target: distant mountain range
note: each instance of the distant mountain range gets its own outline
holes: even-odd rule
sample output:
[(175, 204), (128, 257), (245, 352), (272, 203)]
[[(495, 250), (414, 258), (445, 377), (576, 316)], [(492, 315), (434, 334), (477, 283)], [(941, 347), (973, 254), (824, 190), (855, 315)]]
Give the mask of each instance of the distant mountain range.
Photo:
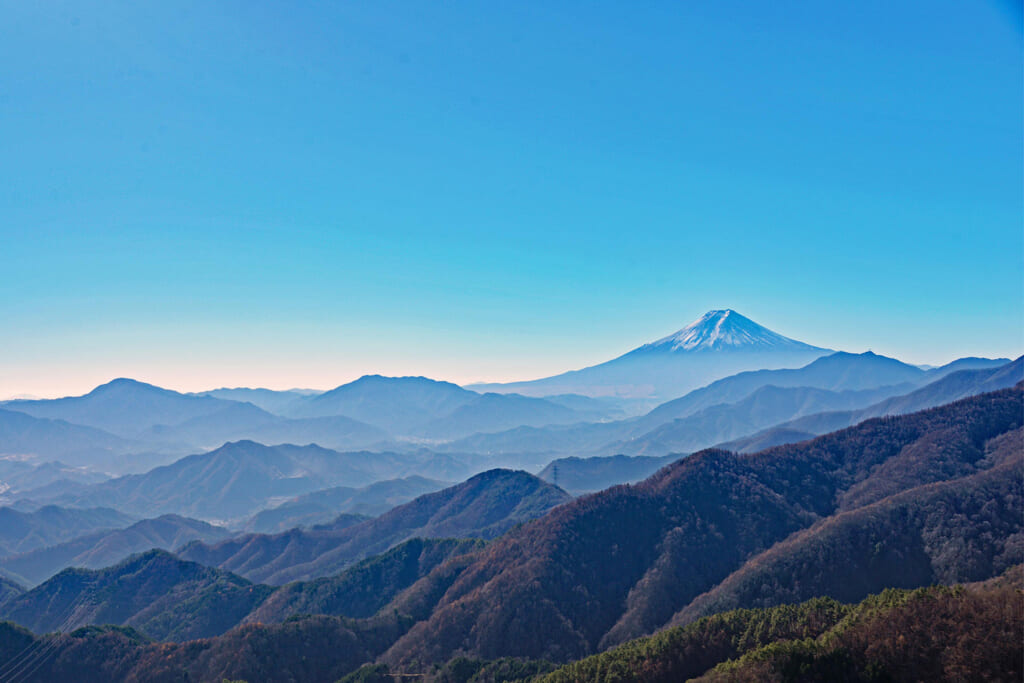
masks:
[(39, 418), (14, 410), (7, 409), (8, 404), (0, 404), (0, 454), (19, 456), (35, 456), (37, 464), (58, 459), (73, 466), (106, 464), (118, 456), (131, 451), (135, 446), (132, 442), (96, 428), (70, 423), (60, 419)]
[[(534, 382), (490, 387), (496, 391), (484, 393), (425, 378), (369, 375), (326, 392), (223, 389), (187, 395), (128, 379), (116, 379), (82, 396), (48, 400), (15, 400), (0, 404), (0, 455), (13, 454), (35, 466), (57, 457), (70, 468), (87, 466), (93, 474), (141, 473), (185, 455), (214, 450), (229, 442), (252, 441), (264, 444), (314, 444), (335, 451), (364, 450), (402, 452), (419, 449), (481, 455), (492, 459), (480, 467), (446, 468), (456, 476), (422, 471), (422, 475), (455, 479), (498, 465), (529, 467), (566, 455), (644, 454), (657, 457), (739, 439), (815, 413), (856, 410), (911, 391), (960, 369), (988, 369), (1004, 361), (968, 358), (929, 371), (874, 354), (834, 353), (779, 335), (731, 310), (711, 311), (682, 330), (601, 365)], [(51, 500), (88, 480), (69, 469), (67, 483), (53, 477), (44, 484), (17, 487), (18, 496)], [(622, 397), (671, 398), (640, 417), (625, 418)], [(52, 484), (61, 490), (38, 493), (30, 489)], [(401, 475), (392, 470), (385, 478), (419, 473), (408, 469)], [(0, 489), (15, 487), (4, 481), (0, 466)], [(362, 485), (355, 480), (338, 482), (346, 486)], [(164, 510), (192, 516), (192, 510)]]
[(186, 449), (212, 449), (230, 441), (251, 440), (269, 444), (292, 443), (308, 444), (313, 443), (334, 449), (351, 449), (381, 442), (388, 438), (388, 433), (365, 423), (340, 415), (303, 419), (291, 419), (269, 413), (249, 403), (231, 403), (213, 413), (192, 418), (172, 426), (154, 425), (138, 435), (138, 439), (152, 449), (174, 452)]
[(941, 367), (926, 371), (894, 359), (868, 352), (857, 354), (838, 352), (818, 359), (802, 368), (744, 372), (719, 380), (675, 400), (664, 403), (653, 410), (640, 422), (646, 426), (658, 426), (672, 419), (683, 418), (713, 406), (738, 402), (765, 387), (788, 388), (810, 388), (823, 390), (855, 399), (857, 392), (874, 391), (879, 393), (856, 400), (864, 405), (884, 397), (898, 395), (957, 371), (967, 369), (988, 369), (1000, 367), (1008, 363), (1010, 359), (963, 358)]
[(19, 400), (0, 403), (0, 455), (34, 456), (38, 461), (58, 458), (74, 466), (88, 465), (105, 471), (138, 472), (200, 450), (211, 450), (231, 441), (250, 440), (268, 444), (316, 444), (328, 448), (346, 450), (446, 441), (484, 431), (498, 431), (522, 425), (543, 426), (619, 417), (623, 413), (617, 404), (566, 395), (549, 400), (515, 395), (479, 394), (450, 384), (419, 377), (392, 378), (368, 376), (320, 395), (297, 394), (274, 401), (258, 391), (256, 396), (265, 405), (274, 405), (285, 414), (275, 414), (253, 404), (215, 396), (249, 397), (251, 392), (243, 389), (216, 391), (208, 395), (187, 395), (132, 380), (117, 379), (83, 396), (49, 400)]
[[(960, 396), (1013, 385), (1020, 379), (1006, 360), (966, 359), (928, 371), (871, 353), (853, 354), (839, 352), (816, 360), (802, 368), (741, 373), (718, 381), (657, 407), (643, 416), (618, 421), (537, 428), (526, 427), (490, 434), (479, 434), (436, 447), (461, 451), (517, 454), (540, 452), (554, 459), (566, 455), (589, 455), (639, 454), (660, 457), (672, 453), (681, 454), (751, 435), (764, 429), (784, 426), (791, 431), (822, 433), (855, 423), (826, 422), (816, 431), (799, 427), (799, 416), (811, 416), (848, 407), (867, 408), (886, 399), (911, 392), (931, 381), (937, 382), (960, 368), (979, 368), (981, 372), (997, 373), (992, 383), (960, 392)], [(943, 403), (938, 401), (916, 404), (918, 409)], [(953, 392), (939, 393), (953, 400)]]
[[(22, 459), (16, 456), (0, 457), (0, 501), (11, 499), (22, 492), (36, 490), (46, 487), (72, 486), (100, 482), (110, 478), (106, 474), (87, 467), (74, 467), (59, 461), (51, 461), (39, 463), (37, 459), (31, 458)], [(30, 420), (34, 419), (27, 416), (22, 416)]]
[[(772, 442), (776, 445), (795, 441), (847, 427), (872, 417), (903, 414), (926, 409), (963, 398), (1014, 386), (1024, 380), (1024, 356), (1002, 365), (973, 370), (959, 370), (907, 394), (890, 398), (859, 410), (826, 412), (818, 413), (781, 423), (767, 430), (753, 434), (748, 439), (752, 444)], [(741, 450), (746, 449), (745, 440), (738, 444)]]
[(380, 478), (379, 473), (388, 469), (388, 460), (397, 461), (400, 467), (408, 466), (410, 457), (366, 452), (343, 453), (314, 446), (266, 446), (250, 441), (231, 442), (211, 452), (190, 456), (140, 475), (129, 475), (82, 488), (59, 498), (62, 503), (83, 506), (92, 501), (117, 500), (120, 509), (144, 516), (172, 513), (210, 520), (232, 520), (247, 517), (267, 507), (269, 503), (285, 501), (296, 496), (342, 484), (364, 486)]
[[(111, 427), (127, 417), (103, 418), (104, 410), (135, 411), (139, 424), (186, 417), (176, 425), (153, 425), (135, 430), (131, 439), (59, 420), (0, 409), (0, 425), (18, 423), (17, 437), (0, 444), (0, 451), (50, 443), (59, 454), (105, 468), (119, 459), (145, 473), (96, 482), (106, 475), (63, 465), (39, 465), (22, 455), (0, 462), (0, 494), (4, 501), (33, 506), (50, 503), (93, 508), (115, 500), (122, 511), (143, 518), (172, 514), (243, 526), (246, 518), (296, 497), (331, 488), (357, 489), (378, 481), (417, 476), (456, 481), (499, 465), (538, 470), (563, 457), (633, 455), (669, 460), (715, 444), (749, 452), (831, 431), (877, 415), (912, 411), (976, 393), (1012, 385), (1024, 377), (1019, 362), (968, 358), (928, 371), (874, 354), (837, 353), (818, 358), (801, 368), (744, 372), (719, 380), (631, 419), (608, 419), (617, 409), (597, 399), (564, 394), (547, 399), (471, 392), (451, 384), (420, 378), (366, 377), (322, 395), (291, 393), (286, 405), (314, 413), (346, 410), (377, 425), (344, 415), (293, 417), (274, 415), (251, 404), (210, 396), (188, 396), (127, 380), (117, 380), (82, 397), (52, 401), (18, 401), (7, 404), (49, 415), (64, 415)], [(213, 444), (242, 434), (253, 434), (266, 441), (375, 442), (373, 450), (343, 451), (317, 446), (265, 446), (251, 439), (236, 440), (156, 469), (143, 466), (152, 454), (130, 452), (131, 447), (168, 448), (168, 455), (192, 442)], [(569, 487), (578, 492), (596, 490), (617, 482), (609, 476), (618, 469), (624, 481), (636, 481), (653, 472), (659, 460), (597, 464), (590, 482), (578, 477)], [(694, 330), (656, 346), (717, 354), (720, 338)], [(252, 530), (283, 530), (293, 525), (284, 507)], [(303, 518), (297, 506), (294, 524), (316, 524), (349, 507), (336, 500), (340, 507)], [(731, 343), (741, 336), (729, 327), (734, 313), (717, 319)], [(61, 448), (93, 444), (100, 437), (99, 456)], [(564, 472), (581, 474), (588, 466), (572, 460)], [(766, 340), (750, 342), (758, 347), (776, 338), (766, 333)], [(244, 390), (231, 390), (231, 395), (248, 396)]]
[(97, 569), (117, 564), (130, 555), (154, 549), (170, 550), (196, 540), (215, 542), (231, 536), (229, 530), (199, 521), (172, 515), (166, 515), (158, 518), (142, 520), (124, 528), (101, 531), (77, 536), (71, 540), (37, 549), (27, 553), (0, 558), (0, 570), (28, 585), (39, 584), (68, 566)]
[(310, 417), (336, 415), (345, 415), (375, 426), (393, 435), (432, 440), (448, 440), (480, 432), (499, 431), (522, 425), (542, 426), (552, 424), (563, 424), (599, 419), (618, 412), (614, 406), (580, 397), (573, 401), (572, 397), (534, 398), (513, 394), (477, 393), (447, 382), (440, 382), (422, 377), (385, 377), (368, 376), (292, 405), (292, 415)]
[[(686, 452), (754, 433), (768, 426), (784, 424), (808, 415), (852, 409), (861, 418), (850, 421), (851, 425), (869, 416), (911, 412), (967, 396), (1011, 386), (1024, 377), (1019, 371), (1014, 378), (1012, 367), (1004, 371), (1008, 360), (966, 359), (925, 372), (897, 361), (868, 352), (864, 354), (837, 353), (817, 360), (802, 369), (745, 373), (724, 379), (677, 400), (663, 404), (636, 422), (643, 427), (654, 425), (653, 429), (629, 440), (607, 446), (607, 450), (628, 454)], [(995, 381), (955, 394), (938, 388), (950, 373), (971, 372), (960, 368), (980, 368), (975, 372), (996, 377)], [(913, 390), (925, 381), (934, 395), (934, 401), (912, 401), (901, 408), (901, 395), (918, 394)], [(745, 398), (703, 407), (709, 401), (741, 396), (747, 391)]]
[(102, 430), (121, 437), (130, 439), (138, 436), (147, 429), (157, 425), (174, 425), (231, 407), (235, 403), (207, 396), (189, 396), (125, 378), (119, 378), (98, 387), (83, 396), (44, 400), (17, 400), (4, 402), (4, 408), (40, 418), (61, 420)]
[[(752, 453), (783, 444), (804, 441), (872, 417), (910, 413), (969, 396), (1013, 386), (1024, 379), (1024, 358), (1012, 362), (984, 359), (966, 359), (917, 375), (917, 381), (934, 380), (919, 389), (907, 391), (914, 383), (889, 384), (876, 389), (834, 391), (798, 386), (783, 389), (775, 385), (790, 382), (839, 386), (859, 365), (889, 367), (898, 377), (918, 369), (870, 353), (858, 355), (838, 353), (815, 361), (803, 369), (745, 373), (728, 378), (658, 407), (647, 415), (630, 421), (574, 428), (573, 437), (580, 443), (607, 439), (610, 434), (641, 433), (637, 436), (609, 443), (599, 449), (619, 454), (615, 456), (572, 457), (553, 460), (539, 476), (553, 482), (555, 473), (560, 473), (567, 489), (575, 493), (599, 490), (615, 484), (639, 481), (669, 462), (684, 456), (688, 452), (712, 445), (735, 452)], [(748, 390), (753, 392), (737, 402), (706, 406), (714, 400), (732, 398)], [(832, 410), (846, 404), (868, 406), (858, 410), (842, 411)], [(890, 381), (895, 377), (880, 372), (875, 381)], [(755, 432), (758, 424), (774, 425)], [(907, 393), (882, 399), (900, 391)], [(631, 453), (651, 455), (626, 457)], [(679, 414), (686, 416), (664, 421)]]
[[(376, 451), (340, 452), (315, 446), (267, 446), (251, 441), (231, 442), (213, 451), (189, 456), (141, 474), (126, 475), (95, 484), (60, 488), (50, 494), (46, 491), (28, 491), (24, 502), (56, 504), (77, 507), (95, 507), (106, 501), (117, 501), (119, 509), (144, 519), (171, 513), (235, 527), (244, 527), (254, 514), (267, 510), (266, 521), (304, 506), (317, 506), (316, 499), (331, 500), (343, 509), (354, 509), (362, 502), (368, 511), (389, 507), (383, 499), (374, 499), (377, 493), (387, 495), (385, 481), (413, 477), (423, 486), (426, 473), (456, 482), (488, 468), (490, 458), (473, 454), (440, 454), (424, 450), (402, 452)], [(375, 483), (381, 484), (376, 488), (352, 493), (351, 505), (341, 501), (346, 495), (345, 491), (325, 492), (333, 488), (350, 489), (365, 488)], [(311, 496), (275, 513), (271, 509), (307, 494)], [(402, 498), (399, 484), (392, 484), (394, 495)], [(414, 484), (404, 488), (408, 491), (417, 488)]]
[(276, 533), (299, 527), (307, 527), (330, 522), (341, 513), (345, 513), (372, 517), (382, 514), (396, 506), (407, 502), (421, 495), (443, 489), (450, 484), (418, 476), (412, 476), (407, 478), (379, 481), (361, 488), (335, 487), (316, 491), (293, 498), (275, 507), (260, 511), (243, 525), (245, 531), (259, 533)]
[(246, 535), (211, 546), (193, 542), (178, 552), (183, 558), (235, 572), (253, 580), (277, 584), (329, 575), (365, 557), (385, 551), (397, 544), (414, 537), (468, 537), (488, 539), (500, 535), (516, 524), (541, 516), (554, 507), (572, 499), (567, 493), (528, 473), (506, 470), (492, 470), (476, 476), (461, 484), (419, 497), (376, 518), (340, 529), (293, 530), (279, 535)]
[(409, 377), (393, 378), (371, 375), (313, 397), (296, 407), (294, 414), (310, 417), (330, 415), (344, 415), (360, 420), (368, 421), (392, 432), (405, 433), (416, 429), (469, 403), (479, 395), (451, 383), (431, 380), (421, 377)]
[(318, 390), (298, 389), (280, 391), (260, 388), (221, 388), (197, 393), (192, 395), (206, 396), (245, 403), (250, 403), (268, 412), (279, 415), (286, 415), (292, 406), (305, 399), (324, 393)]
[(23, 553), (64, 542), (80, 535), (97, 531), (124, 528), (135, 522), (136, 518), (110, 508), (98, 507), (87, 509), (75, 509), (50, 505), (28, 512), (8, 507), (0, 507), (0, 557)]
[[(388, 433), (345, 416), (334, 416), (313, 420), (292, 419), (272, 414), (252, 404), (206, 396), (187, 395), (128, 379), (118, 379), (101, 386), (83, 396), (50, 400), (12, 401), (1, 404), (10, 415), (0, 414), (0, 428), (13, 421), (13, 416), (26, 415), (50, 421), (21, 426), (21, 443), (0, 442), (4, 450), (17, 446), (24, 452), (49, 457), (56, 455), (77, 465), (87, 458), (108, 467), (120, 465), (117, 456), (154, 451), (173, 455), (220, 446), (227, 441), (248, 438), (274, 443), (296, 442), (305, 443), (318, 442), (326, 446), (355, 448), (387, 439)], [(46, 444), (60, 437), (61, 431), (68, 432), (66, 439), (80, 440), (78, 448), (70, 448), (71, 456)], [(74, 459), (84, 444), (90, 449)]]

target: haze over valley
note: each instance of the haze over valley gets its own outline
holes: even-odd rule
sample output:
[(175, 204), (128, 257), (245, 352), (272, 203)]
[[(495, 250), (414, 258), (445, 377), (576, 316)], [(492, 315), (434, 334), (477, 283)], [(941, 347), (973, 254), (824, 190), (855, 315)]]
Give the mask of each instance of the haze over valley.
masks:
[[(1023, 359), (964, 357), (938, 367), (920, 367), (878, 354), (826, 350), (786, 338), (731, 310), (711, 311), (673, 335), (591, 368), (524, 383), (468, 388), (432, 378), (369, 375), (326, 392), (223, 388), (188, 395), (123, 377), (79, 397), (5, 401), (0, 408), (3, 536), (0, 540), (1, 616), (38, 632), (68, 632), (88, 624), (121, 624), (157, 641), (231, 637), (232, 628), (308, 613), (372, 621), (389, 612), (408, 615), (360, 657), (403, 670), (412, 662), (445, 661), (457, 650), (486, 660), (505, 656), (557, 662), (583, 657), (647, 634), (735, 608), (764, 608), (826, 595), (851, 604), (882, 588), (992, 579), (1023, 560), (1013, 539), (1023, 532), (1021, 499), (1002, 491), (1020, 475)], [(848, 559), (863, 557), (874, 569), (843, 579), (816, 548), (823, 542)], [(600, 570), (587, 558), (564, 579), (552, 578), (593, 544), (611, 553)], [(503, 612), (539, 600), (555, 612), (522, 622)], [(968, 521), (920, 516), (952, 499)], [(585, 590), (593, 607), (581, 611), (557, 581)], [(523, 543), (539, 561), (562, 569), (517, 568)], [(794, 570), (809, 577), (766, 593), (763, 586)], [(877, 527), (871, 552), (848, 535)], [(969, 555), (944, 551), (955, 537), (973, 545)], [(998, 530), (978, 546), (976, 531), (982, 523)], [(908, 557), (907, 533), (925, 544)], [(983, 505), (993, 494), (1005, 502), (995, 511)], [(444, 615), (460, 604), (460, 621)], [(888, 518), (903, 509), (902, 526)]]
[[(614, 650), (653, 633), (682, 638), (705, 616), (827, 599), (851, 606), (884, 589), (985, 581), (981, 596), (1019, 582), (1024, 510), (1018, 484), (1024, 473), (1024, 359), (966, 357), (926, 369), (876, 354), (833, 351), (795, 342), (729, 310), (710, 312), (670, 337), (591, 368), (526, 383), (469, 388), (430, 378), (368, 376), (326, 392), (222, 389), (188, 395), (129, 379), (115, 379), (80, 397), (6, 401), (1, 408), (0, 617), (38, 633), (58, 632), (44, 642), (12, 625), (4, 635), (12, 661), (58, 677), (86, 645), (98, 663), (85, 677), (98, 680), (112, 670), (148, 681), (155, 642), (193, 642), (205, 655), (189, 662), (173, 648), (166, 666), (198, 676), (296, 672), (323, 681), (347, 672), (422, 671), (424, 661), (446, 668), (457, 652), (486, 668), (505, 660), (520, 674), (561, 676), (555, 665)], [(256, 650), (241, 659), (225, 659), (227, 652), (287, 641), (286, 623), (310, 638), (348, 642), (333, 656), (289, 646), (260, 670)]]

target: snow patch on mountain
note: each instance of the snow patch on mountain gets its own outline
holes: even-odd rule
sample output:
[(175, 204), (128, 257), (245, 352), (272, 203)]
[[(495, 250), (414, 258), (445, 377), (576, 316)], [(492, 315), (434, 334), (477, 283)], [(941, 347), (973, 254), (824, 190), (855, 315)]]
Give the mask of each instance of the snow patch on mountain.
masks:
[(729, 309), (709, 311), (691, 324), (676, 332), (641, 348), (647, 350), (667, 350), (673, 352), (684, 351), (725, 350), (814, 349), (811, 346), (776, 333)]

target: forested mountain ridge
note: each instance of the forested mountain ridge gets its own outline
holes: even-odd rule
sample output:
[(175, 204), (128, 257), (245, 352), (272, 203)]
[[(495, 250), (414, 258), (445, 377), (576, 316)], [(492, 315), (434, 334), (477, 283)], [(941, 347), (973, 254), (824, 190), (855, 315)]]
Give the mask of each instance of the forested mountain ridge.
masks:
[(74, 681), (78, 683), (110, 683), (114, 681), (131, 681), (135, 683), (162, 683), (170, 681), (210, 681), (239, 680), (270, 683), (332, 683), (375, 657), (407, 627), (407, 622), (395, 617), (370, 620), (355, 620), (326, 616), (310, 616), (280, 624), (242, 626), (220, 636), (177, 643), (154, 643), (131, 627), (90, 626), (67, 633), (38, 636), (9, 622), (0, 622), (0, 675), (17, 678), (21, 683), (50, 683), (54, 681)]
[(74, 680), (83, 683), (106, 683), (115, 679), (147, 683), (186, 680), (243, 680), (288, 683), (300, 680), (315, 683), (385, 683), (403, 674), (428, 683), (472, 683), (518, 681), (537, 683), (674, 683), (681, 680), (797, 682), (811, 680), (875, 681), (890, 680), (923, 680), (953, 683), (968, 680), (1019, 682), (1024, 665), (1020, 644), (1024, 625), (1024, 597), (1019, 566), (1006, 575), (983, 583), (952, 587), (938, 586), (911, 591), (891, 589), (852, 605), (825, 598), (764, 609), (737, 610), (709, 617), (684, 627), (677, 627), (556, 669), (546, 662), (504, 659), (484, 662), (457, 655), (442, 666), (419, 663), (396, 669), (373, 663), (382, 650), (409, 627), (409, 620), (394, 615), (358, 620), (313, 615), (281, 624), (244, 626), (217, 637), (183, 643), (152, 643), (132, 629), (121, 627), (90, 627), (54, 636), (37, 636), (9, 623), (0, 623), (0, 675), (16, 672), (24, 683)]
[(296, 615), (307, 614), (322, 614), (350, 617), (369, 617), (388, 604), (401, 592), (451, 558), (479, 550), (484, 542), (477, 539), (432, 539), (414, 538), (378, 555), (355, 564), (337, 575), (284, 585), (277, 589), (243, 620), (247, 623), (276, 623)]
[(1022, 430), (1017, 429), (989, 441), (984, 463), (976, 473), (961, 478), (924, 485), (827, 518), (757, 555), (710, 591), (698, 597), (672, 618), (671, 624), (687, 623), (698, 617), (740, 607), (766, 607), (826, 594), (847, 603), (889, 587), (902, 588), (982, 580), (997, 575), (1023, 560), (1020, 544), (1024, 503), (1020, 482), (1024, 480), (1024, 453), (1021, 448)]
[(681, 680), (734, 681), (794, 681), (824, 680), (863, 681), (900, 680), (958, 681), (967, 680), (1018, 681), (1024, 669), (1019, 637), (1024, 633), (1024, 584), (1020, 565), (1006, 575), (983, 583), (951, 588), (940, 586), (909, 591), (889, 589), (855, 604), (844, 604), (826, 597), (770, 608), (729, 611), (627, 643), (609, 651), (575, 662), (537, 679), (537, 683), (674, 683)]
[(123, 563), (101, 570), (67, 569), (34, 589), (13, 597), (0, 605), (0, 616), (39, 632), (64, 631), (91, 624), (120, 624), (136, 628), (155, 639), (184, 640), (220, 634), (236, 624), (274, 589), (255, 584), (227, 572), (183, 561), (164, 551), (154, 550), (130, 558)]
[(891, 461), (903, 489), (967, 475), (984, 467), (985, 442), (1020, 428), (1024, 407), (1020, 388), (984, 395), (908, 416), (875, 419), (803, 444), (779, 447), (747, 457), (711, 450), (680, 460), (639, 485), (618, 487), (574, 501), (503, 537), (484, 550), (447, 590), (428, 619), (412, 628), (387, 654), (386, 661), (436, 661), (456, 649), (487, 658), (509, 655), (568, 660), (661, 627), (696, 597), (720, 583), (752, 557), (820, 519), (894, 494), (889, 485), (893, 472), (878, 469)]
[(380, 555), (363, 561), (334, 576), (275, 587), (250, 582), (234, 574), (178, 558), (163, 550), (143, 552), (115, 565), (100, 570), (68, 569), (29, 591), (0, 576), (0, 616), (41, 632), (56, 630), (67, 632), (83, 626), (108, 624), (134, 628), (152, 639), (179, 640), (220, 635), (243, 623), (279, 623), (296, 616), (312, 614), (364, 618), (372, 616), (405, 589), (449, 559), (479, 550), (485, 543), (478, 539), (428, 539), (414, 538)]

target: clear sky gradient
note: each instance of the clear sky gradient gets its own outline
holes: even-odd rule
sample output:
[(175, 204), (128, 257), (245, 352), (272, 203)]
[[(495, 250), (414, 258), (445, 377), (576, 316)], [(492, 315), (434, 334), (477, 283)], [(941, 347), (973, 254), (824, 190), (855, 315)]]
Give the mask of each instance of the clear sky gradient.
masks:
[(600, 362), (681, 327), (709, 309), (730, 307), (783, 334), (820, 346), (893, 355), (910, 362), (941, 363), (962, 355), (1015, 356), (1024, 350), (1024, 226), (1022, 222), (1022, 45), (1020, 15), (1011, 2), (527, 2), (84, 2), (0, 0), (0, 396), (78, 394), (114, 377), (127, 376), (182, 390), (242, 385), (331, 387), (369, 372), (424, 375), (456, 381), (529, 379)]

